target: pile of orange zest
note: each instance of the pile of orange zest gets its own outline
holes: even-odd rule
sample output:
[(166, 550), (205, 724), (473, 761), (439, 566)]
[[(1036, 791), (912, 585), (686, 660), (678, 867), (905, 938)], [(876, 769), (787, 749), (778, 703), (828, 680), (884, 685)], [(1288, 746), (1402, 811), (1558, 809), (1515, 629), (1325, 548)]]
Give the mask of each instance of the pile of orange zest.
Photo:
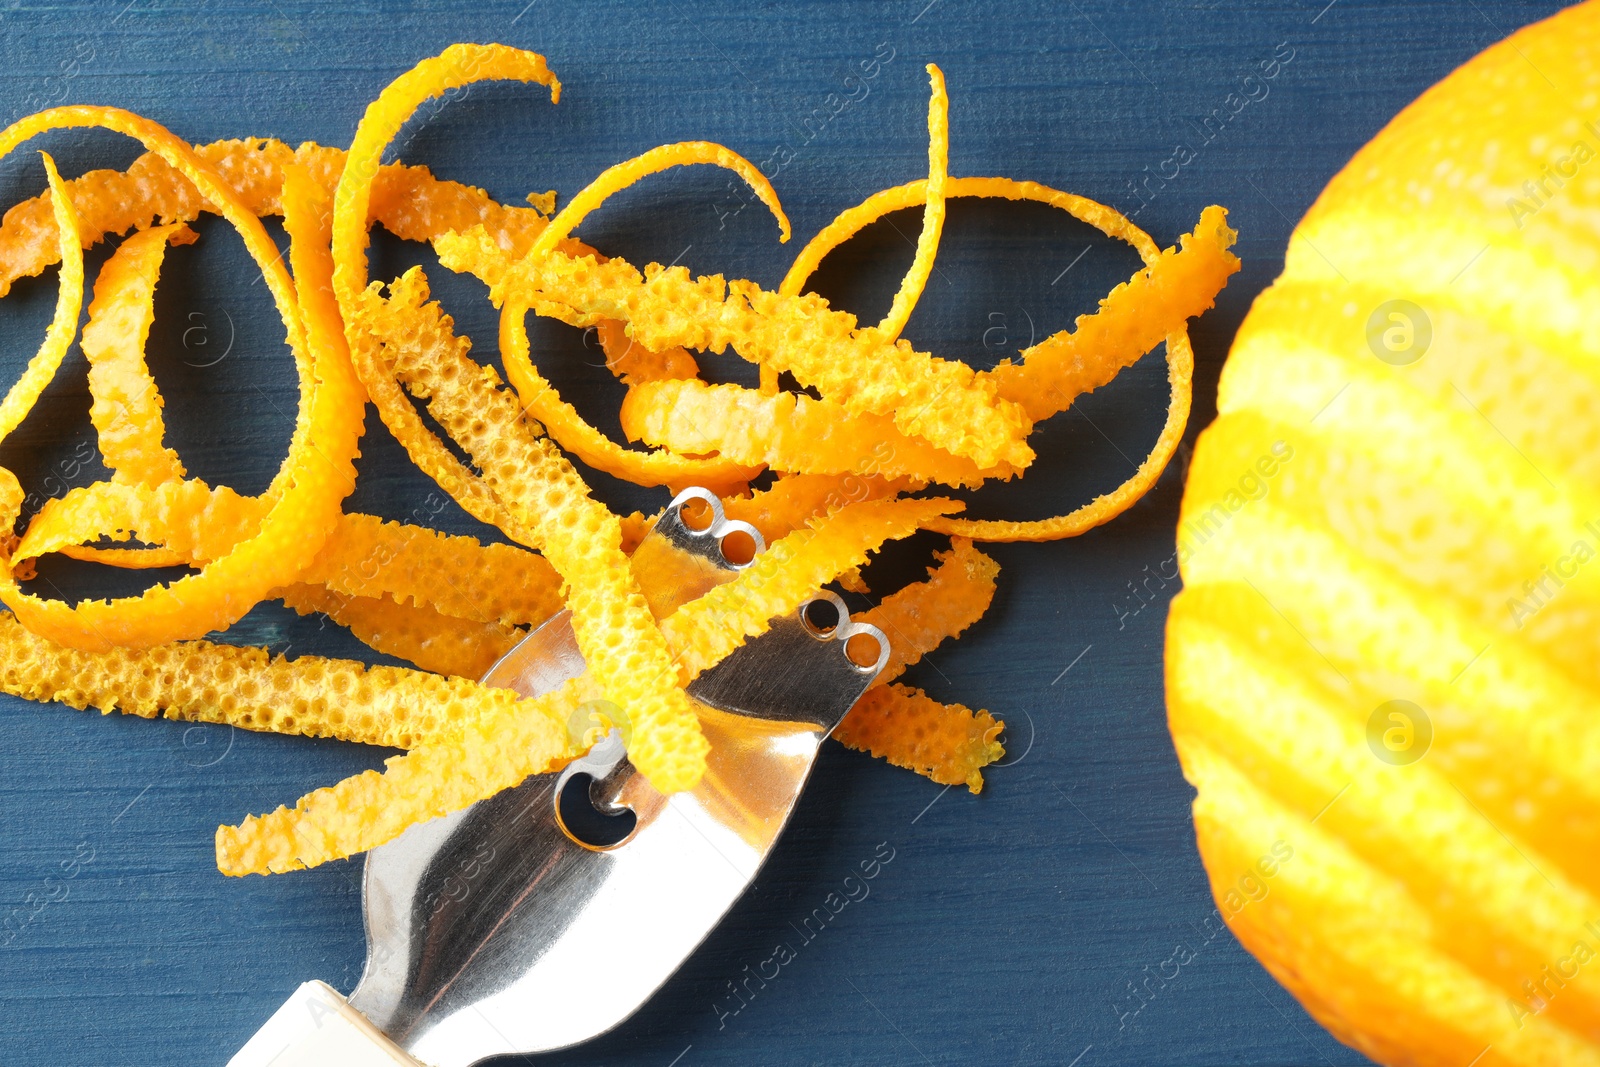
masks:
[[(366, 109), (349, 150), (249, 138), (193, 148), (157, 124), (116, 108), (53, 108), (0, 131), (0, 156), (45, 130), (96, 125), (137, 138), (148, 151), (124, 172), (96, 171), (65, 182), (45, 155), (49, 191), (8, 211), (0, 225), (0, 288), (61, 263), (56, 312), (37, 353), (0, 405), (0, 440), (28, 413), (70, 349), (83, 303), (83, 248), (130, 230), (97, 276), (84, 335), (94, 426), (110, 479), (47, 500), (18, 537), (24, 494), (14, 475), (0, 468), (0, 595), (14, 615), (0, 621), (0, 691), (35, 699), (399, 747), (383, 773), (367, 772), (216, 834), (218, 868), (229, 874), (290, 870), (353, 854), (572, 759), (599, 731), (568, 732), (579, 704), (603, 695), (628, 711), (630, 759), (664, 793), (692, 787), (705, 768), (706, 742), (683, 686), (831, 582), (865, 594), (861, 568), (884, 543), (929, 529), (953, 536), (926, 580), (892, 594), (863, 616), (890, 636), (890, 663), (836, 732), (840, 740), (946, 783), (982, 788), (981, 769), (1001, 756), (998, 720), (893, 681), (934, 647), (968, 629), (992, 603), (998, 566), (971, 542), (1069, 537), (1119, 514), (1150, 488), (1173, 453), (1187, 419), (1193, 359), (1186, 331), (1238, 267), (1223, 210), (1208, 207), (1193, 232), (1167, 252), (1113, 209), (1029, 182), (949, 176), (949, 101), (942, 72), (929, 65), (928, 174), (848, 209), (804, 247), (775, 292), (744, 281), (606, 258), (573, 234), (614, 192), (676, 165), (716, 164), (743, 176), (789, 238), (789, 222), (769, 181), (741, 155), (706, 141), (665, 145), (607, 169), (556, 213), (553, 193), (529, 195), (527, 208), (381, 157), (401, 127), (428, 98), (488, 78), (561, 88), (541, 56), (500, 45), (455, 45), (398, 78)], [(259, 497), (192, 479), (164, 438), (163, 403), (144, 353), (162, 261), (203, 211), (220, 215), (240, 233), (276, 304), (300, 380), (299, 408), (287, 457)], [(950, 196), (1022, 198), (1055, 205), (1135, 247), (1146, 266), (1074, 325), (987, 372), (928, 354), (900, 337), (932, 272)], [(958, 501), (908, 496), (934, 483), (966, 488), (1020, 475), (1032, 460), (1030, 430), (1166, 339), (1171, 399), (1165, 428), (1138, 472), (1117, 489), (1062, 517), (1027, 523), (960, 519)], [(568, 457), (643, 486), (710, 486), (729, 517), (753, 523), (771, 547), (744, 570), (686, 581), (659, 551), (637, 552), (652, 519), (616, 516), (595, 499)], [(416, 464), (468, 512), (517, 544), (497, 544), (344, 511), (367, 400)], [(876, 218), (914, 206), (923, 209), (917, 249), (886, 316), (870, 327), (804, 289), (822, 258)], [(417, 268), (390, 282), (369, 280), (366, 252), (371, 224), (434, 247), (445, 267), (478, 275), (501, 311), (499, 344), (510, 386), (474, 359)], [(587, 329), (627, 391), (620, 422), (638, 452), (609, 439), (555, 391), (536, 365), (525, 323), (529, 312)], [(306, 656), (294, 660), (200, 640), (268, 598), (334, 619), (376, 650), (414, 663), (420, 671)], [(470, 680), (565, 605), (589, 669), (556, 691), (528, 701)], [(15, 583), (49, 552), (131, 569), (184, 564), (199, 572), (124, 600), (70, 605), (25, 594)], [(699, 356), (733, 351), (760, 368), (761, 390), (701, 381)], [(290, 241), (283, 256), (260, 222), (281, 213)], [(820, 395), (779, 392), (782, 371)]]
[(145, 345), (154, 316), (153, 293), (168, 244), (188, 244), (198, 236), (182, 223), (141, 230), (124, 241), (106, 262), (98, 275), (80, 345), (89, 365), (89, 384), (93, 400), (89, 415), (98, 435), (100, 452), (115, 481), (155, 485), (184, 478), (185, 470), (176, 452), (165, 446), (161, 399), (145, 359)]

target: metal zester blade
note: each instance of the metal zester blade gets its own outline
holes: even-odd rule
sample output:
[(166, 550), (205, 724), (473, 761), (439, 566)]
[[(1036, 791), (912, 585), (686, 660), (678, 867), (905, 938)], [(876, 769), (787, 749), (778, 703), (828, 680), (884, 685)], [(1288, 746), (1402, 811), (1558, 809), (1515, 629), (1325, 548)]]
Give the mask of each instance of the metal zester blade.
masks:
[[(852, 621), (840, 598), (825, 592), (815, 598), (833, 603), (839, 623), (823, 632), (808, 623), (803, 605), (689, 685), (712, 749), (707, 772), (695, 790), (664, 797), (632, 770), (616, 733), (559, 774), (539, 776), (463, 811), (415, 827), (367, 857), (363, 890), (369, 952), (364, 974), (348, 1001), (409, 1054), (432, 1067), (464, 1067), (494, 1055), (555, 1050), (601, 1035), (631, 1016), (691, 954), (753, 880), (783, 829), (811, 770), (819, 745), (880, 672), (890, 653), (887, 639), (876, 628)], [(688, 553), (709, 587), (732, 568), (719, 547), (729, 532), (754, 530), (725, 519), (714, 494), (689, 489), (670, 504), (639, 551)], [(535, 696), (584, 669), (568, 618), (563, 612), (533, 633), (484, 679)], [(592, 774), (591, 796), (600, 811), (629, 807), (638, 820), (630, 836), (608, 849), (585, 845), (568, 834), (556, 816), (556, 801), (571, 777)], [(873, 636), (880, 651), (875, 665), (860, 667), (845, 652), (851, 636)], [(710, 504), (714, 520), (706, 530), (691, 530), (680, 513), (692, 498)]]

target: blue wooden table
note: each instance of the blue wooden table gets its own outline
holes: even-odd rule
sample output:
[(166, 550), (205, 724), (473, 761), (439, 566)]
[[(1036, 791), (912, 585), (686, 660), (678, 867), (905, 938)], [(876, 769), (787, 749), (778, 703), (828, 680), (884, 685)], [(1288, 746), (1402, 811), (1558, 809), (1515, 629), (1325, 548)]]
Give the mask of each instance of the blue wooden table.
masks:
[[(500, 41), (544, 52), (566, 86), (558, 108), (527, 87), (479, 86), (407, 127), (398, 153), (510, 201), (551, 188), (569, 196), (603, 167), (666, 140), (710, 138), (778, 168), (775, 182), (802, 240), (865, 194), (924, 173), (927, 61), (942, 65), (952, 93), (952, 172), (1030, 178), (1113, 203), (1168, 245), (1212, 202), (1230, 208), (1245, 267), (1194, 333), (1199, 366), (1194, 427), (1210, 420), (1217, 372), (1249, 300), (1277, 274), (1289, 229), (1329, 177), (1406, 102), (1472, 54), (1558, 5), (1347, 0), (974, 2), (561, 4), (545, 0), (403, 5), (99, 0), (7, 6), (0, 16), (0, 121), (55, 102), (106, 102), (148, 114), (194, 142), (253, 134), (345, 145), (367, 100), (411, 63), (455, 40)], [(997, 547), (1002, 585), (990, 618), (916, 669), (914, 680), (940, 698), (990, 708), (1008, 721), (1008, 755), (975, 798), (830, 744), (786, 839), (750, 894), (653, 1003), (611, 1036), (539, 1062), (694, 1067), (703, 1064), (1345, 1065), (1366, 1062), (1323, 1032), (1228, 935), (1205, 936), (1212, 904), (1189, 824), (1190, 799), (1164, 726), (1162, 634), (1183, 462), (1116, 524), (1067, 543)], [(0, 950), (0, 1064), (221, 1064), (299, 981), (316, 976), (348, 991), (361, 969), (360, 860), (270, 879), (225, 880), (213, 869), (212, 830), (378, 763), (388, 753), (339, 743), (98, 715), (0, 697), (0, 916), (13, 930)], [(235, 236), (211, 219), (198, 245), (168, 257), (150, 349), (175, 443), (195, 475), (251, 492), (265, 487), (289, 437), (295, 388), (276, 317)], [(956, 203), (934, 278), (907, 331), (922, 347), (984, 365), (1066, 324), (1137, 266), (1133, 253), (1044, 208)], [(582, 231), (605, 251), (777, 283), (792, 253), (776, 245), (773, 222), (717, 172), (699, 168), (658, 178), (617, 198)], [(1038, 517), (1063, 511), (1124, 478), (1159, 428), (1165, 375), (1153, 356), (1041, 430), (1039, 464), (1021, 483), (983, 492), (972, 513)], [(104, 476), (90, 457), (83, 358), (75, 353), (33, 417), (0, 451), (27, 487), (55, 491)], [(880, 314), (909, 258), (918, 220), (911, 212), (875, 227), (827, 262), (818, 288), (865, 318)], [(473, 530), (378, 427), (365, 438), (354, 508)], [(547, 374), (588, 413), (613, 411), (619, 390), (576, 331), (541, 323), (534, 332)], [(361, 654), (343, 631), (263, 606), (226, 637), (295, 653)], [(19, 285), (0, 317), (12, 377), (34, 346), (54, 300), (54, 273)], [(71, 132), (40, 139), (68, 173), (130, 162), (136, 150), (111, 134)], [(437, 290), (485, 355), (494, 351), (493, 321), (481, 287), (433, 269)], [(796, 928), (864, 859), (885, 861), (869, 892), (808, 941)], [(41, 576), (66, 597), (131, 591), (139, 580), (52, 561)], [(43, 186), (37, 157), (19, 154), (0, 167), (0, 202), (10, 204)], [(890, 554), (869, 576), (883, 589), (920, 574), (933, 538)], [(729, 991), (783, 942), (795, 956), (751, 998)], [(660, 506), (665, 497), (598, 477), (599, 494), (619, 508)], [(375, 273), (388, 277), (426, 254), (379, 238)], [(733, 358), (706, 361), (714, 375), (750, 380)]]

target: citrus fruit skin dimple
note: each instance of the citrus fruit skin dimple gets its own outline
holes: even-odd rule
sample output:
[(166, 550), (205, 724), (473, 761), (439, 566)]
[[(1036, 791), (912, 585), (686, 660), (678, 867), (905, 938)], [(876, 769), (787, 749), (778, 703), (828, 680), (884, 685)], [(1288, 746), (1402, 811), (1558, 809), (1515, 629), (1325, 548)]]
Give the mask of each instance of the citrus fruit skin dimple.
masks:
[(1223, 921), (1333, 1034), (1384, 1064), (1465, 1066), (1600, 1063), (1600, 344), (1600, 6), (1581, 4), (1480, 54), (1408, 107), (1331, 182), (1292, 235), (1283, 274), (1256, 302), (1237, 335), (1220, 383), (1217, 421), (1199, 438), (1177, 531), (1184, 588), (1171, 606), (1166, 657), (1169, 723), (1185, 775), (1196, 788), (1195, 833)]

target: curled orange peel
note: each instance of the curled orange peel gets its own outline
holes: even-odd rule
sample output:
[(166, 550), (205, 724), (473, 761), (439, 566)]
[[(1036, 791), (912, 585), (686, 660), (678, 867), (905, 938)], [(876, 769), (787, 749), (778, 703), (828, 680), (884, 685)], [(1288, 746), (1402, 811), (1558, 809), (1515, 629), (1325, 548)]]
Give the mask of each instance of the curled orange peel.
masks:
[(730, 492), (760, 472), (760, 464), (743, 464), (725, 456), (702, 457), (664, 449), (641, 454), (621, 447), (583, 419), (574, 407), (565, 401), (532, 363), (525, 319), (528, 307), (508, 301), (502, 309), (500, 324), (500, 351), (506, 374), (526, 410), (565, 449), (590, 467), (644, 486), (668, 485), (679, 488), (697, 484), (719, 492)]
[(198, 236), (182, 222), (138, 231), (124, 241), (100, 269), (80, 345), (89, 365), (88, 379), (92, 399), (90, 417), (98, 435), (101, 457), (116, 481), (155, 485), (184, 478), (185, 470), (176, 452), (165, 446), (162, 401), (146, 361), (145, 346), (154, 316), (154, 290), (168, 244), (189, 244)]
[(405, 122), (423, 102), (452, 89), (484, 80), (513, 80), (547, 85), (553, 102), (559, 102), (560, 84), (539, 55), (503, 46), (460, 44), (424, 61), (389, 84), (366, 110), (345, 158), (335, 195), (332, 240), (333, 286), (356, 373), (384, 423), (415, 461), (476, 518), (501, 527), (512, 537), (514, 522), (483, 485), (424, 425), (391, 372), (386, 347), (407, 336), (374, 323), (370, 300), (366, 304), (368, 225), (383, 152)]
[(927, 64), (932, 90), (928, 114), (929, 148), (929, 175), (925, 185), (924, 216), (913, 260), (884, 318), (875, 328), (875, 332), (887, 342), (895, 341), (903, 330), (932, 272), (946, 213), (946, 189), (948, 177), (948, 97), (943, 73), (935, 64)]
[[(64, 187), (52, 157), (41, 152), (51, 191), (51, 203), (59, 235), (59, 248), (62, 266), (56, 307), (44, 340), (22, 375), (0, 402), (0, 440), (9, 435), (24, 418), (55, 374), (75, 336), (82, 302), (83, 268), (76, 211)], [(15, 140), (0, 135), (0, 145), (14, 144)]]
[(525, 255), (531, 258), (542, 257), (555, 250), (558, 244), (571, 235), (578, 225), (610, 196), (648, 176), (677, 166), (707, 164), (731, 170), (745, 180), (774, 216), (780, 226), (780, 242), (787, 242), (791, 235), (791, 226), (775, 191), (765, 175), (745, 158), (725, 147), (711, 142), (691, 141), (659, 146), (604, 171), (551, 219)]
[[(288, 454), (272, 484), (273, 504), (256, 532), (226, 556), (171, 584), (155, 586), (140, 596), (114, 601), (88, 601), (72, 606), (26, 594), (18, 588), (8, 568), (0, 568), (0, 597), (29, 629), (56, 642), (84, 648), (147, 647), (224, 628), (241, 617), (272, 588), (292, 581), (300, 566), (319, 549), (343, 498), (354, 486), (353, 462), (362, 413), (348, 365), (323, 347), (309, 348), (303, 315), (294, 288), (277, 249), (255, 215), (246, 210), (226, 183), (182, 141), (155, 123), (119, 109), (65, 106), (22, 119), (0, 134), (0, 157), (28, 138), (50, 129), (96, 126), (133, 136), (187, 177), (243, 237), (246, 248), (261, 269), (287, 331), (301, 379), (301, 403)], [(74, 222), (64, 217), (57, 221), (61, 228), (63, 261), (81, 245)], [(0, 406), (0, 426), (6, 425), (7, 406)]]

